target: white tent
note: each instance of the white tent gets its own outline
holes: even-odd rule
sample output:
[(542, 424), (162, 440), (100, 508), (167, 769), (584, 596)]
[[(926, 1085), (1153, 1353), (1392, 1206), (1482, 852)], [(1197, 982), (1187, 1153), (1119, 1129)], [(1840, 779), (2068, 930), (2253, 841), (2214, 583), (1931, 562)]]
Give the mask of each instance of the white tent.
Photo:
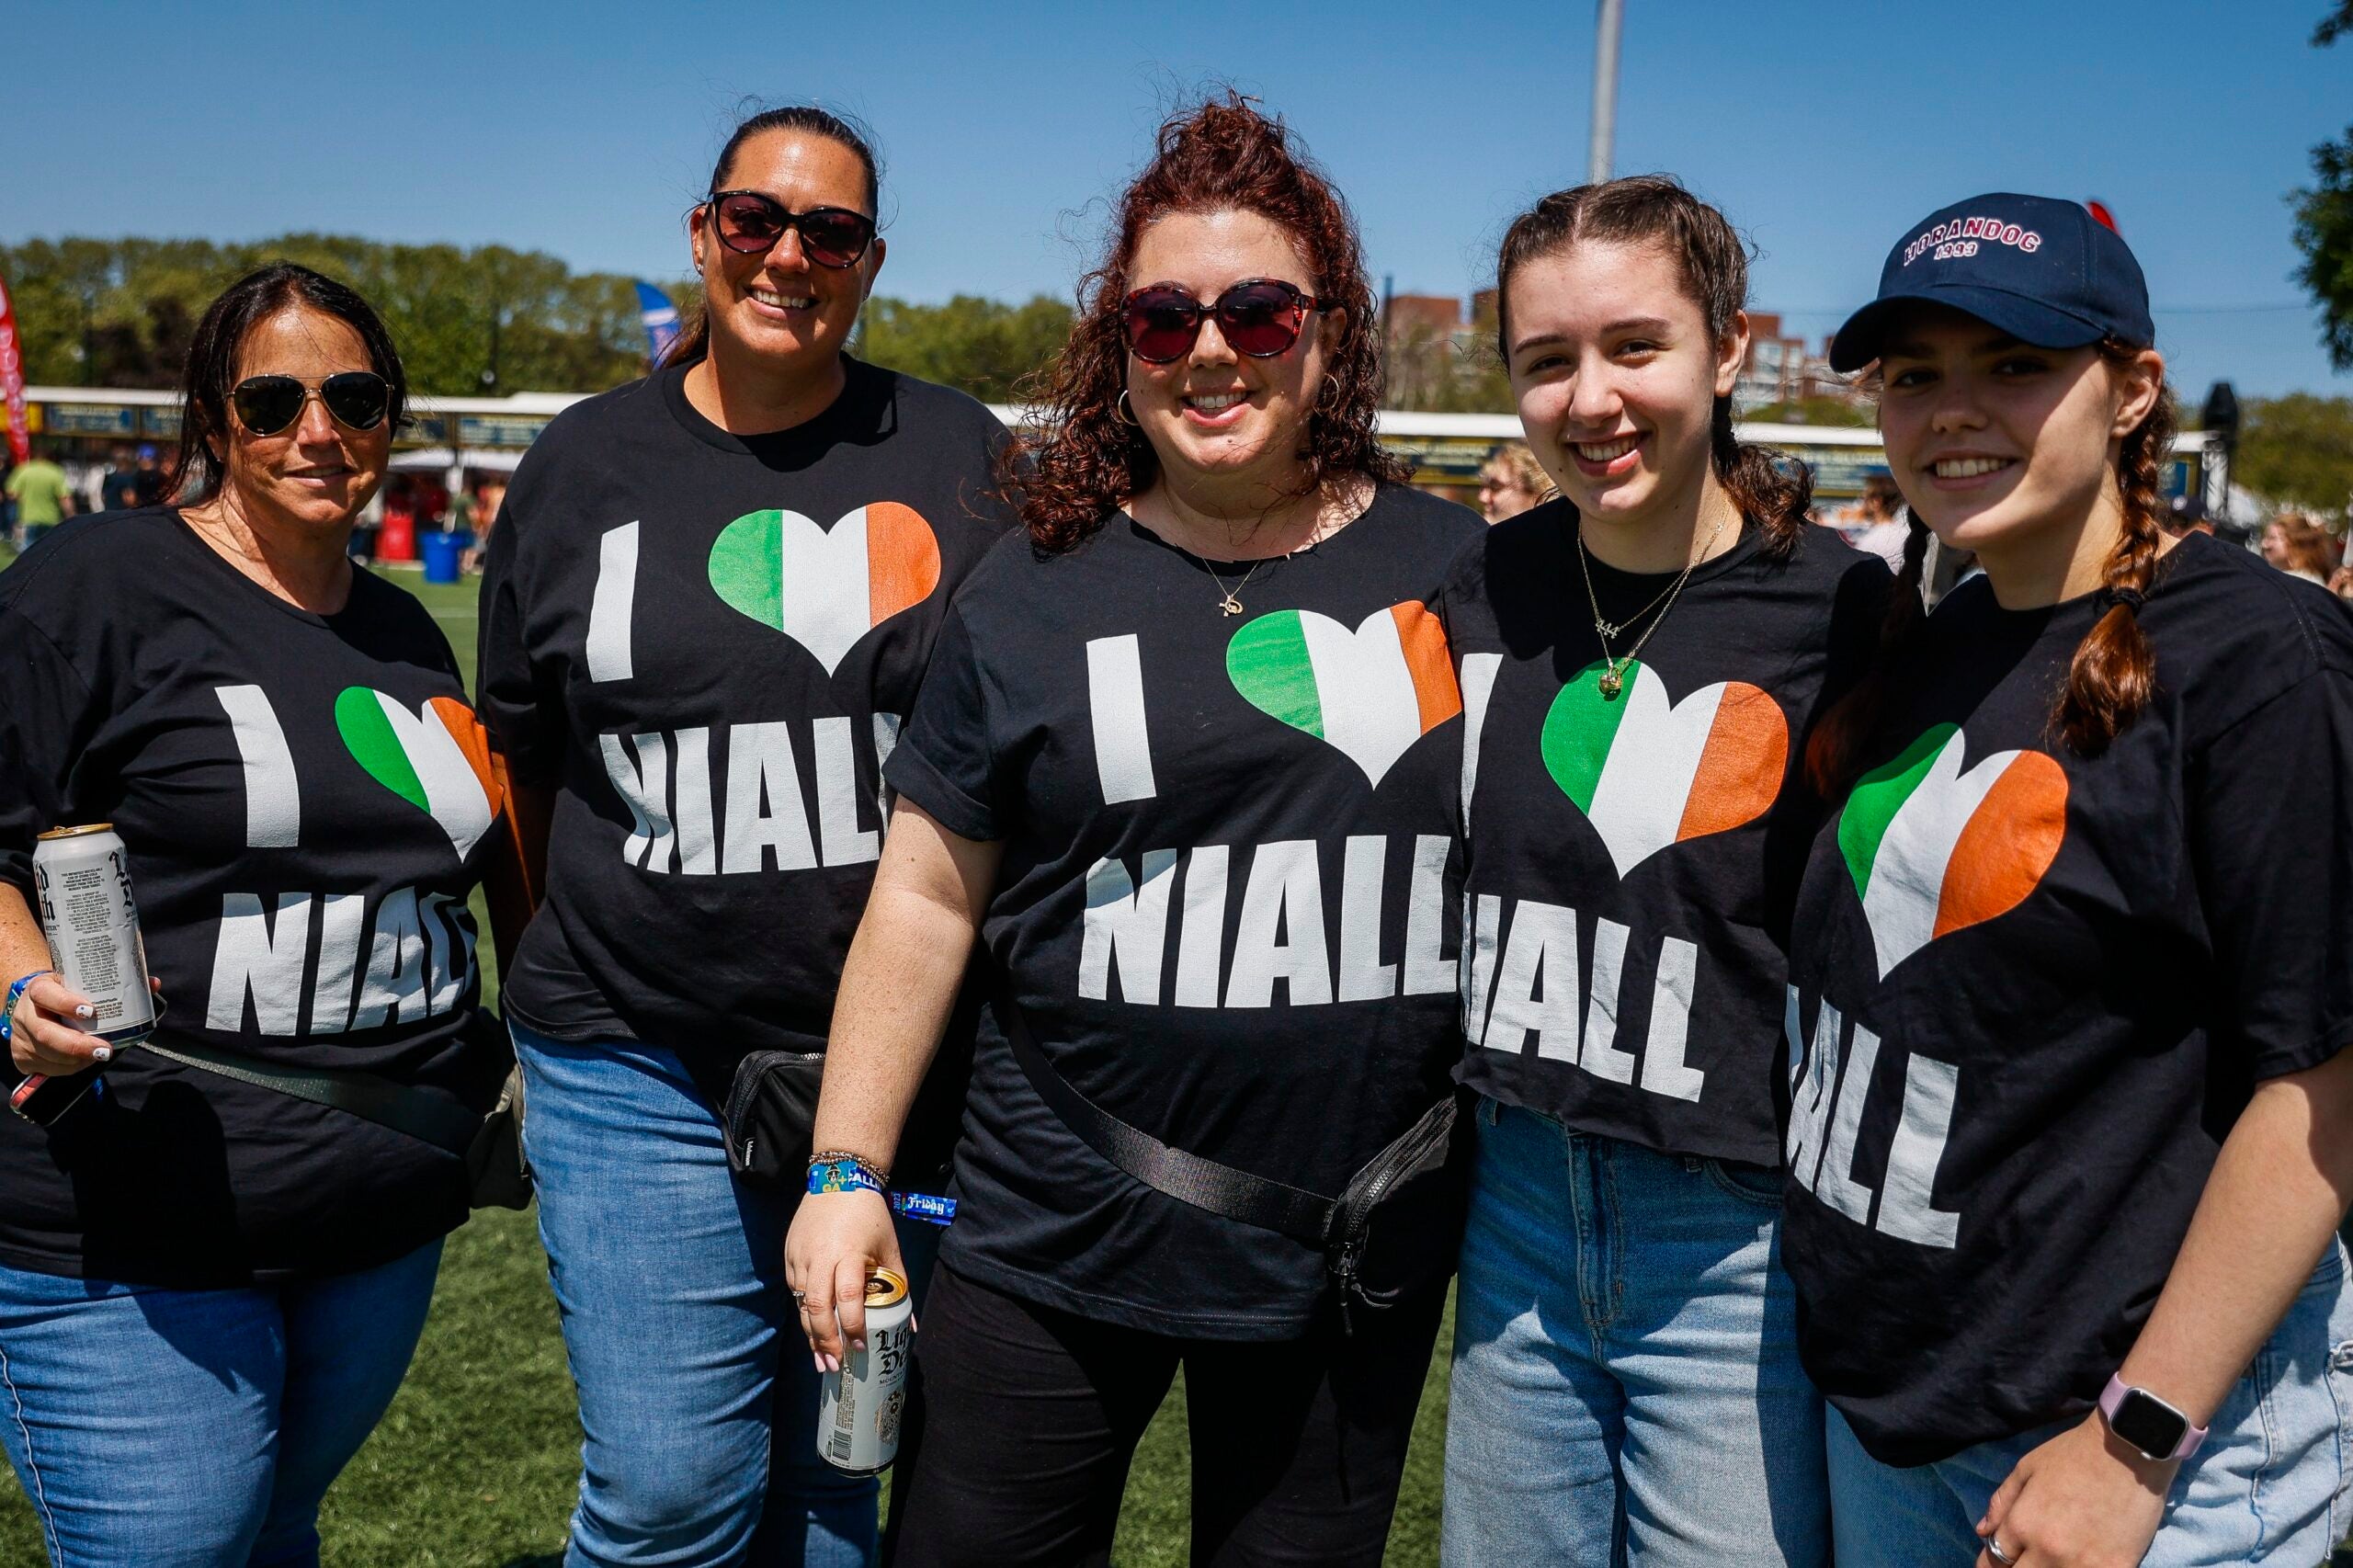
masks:
[(517, 468), (523, 456), (522, 452), (488, 449), (466, 449), (461, 455), (448, 446), (419, 449), (396, 454), (390, 462), (392, 471), (406, 472), (447, 471), (460, 460), (464, 470), (511, 473)]

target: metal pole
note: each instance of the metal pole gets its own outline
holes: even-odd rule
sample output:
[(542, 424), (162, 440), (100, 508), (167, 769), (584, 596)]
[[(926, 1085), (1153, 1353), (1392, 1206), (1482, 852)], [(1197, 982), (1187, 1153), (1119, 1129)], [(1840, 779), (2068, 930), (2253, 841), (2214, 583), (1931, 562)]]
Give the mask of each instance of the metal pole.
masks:
[(1590, 183), (1600, 183), (1611, 177), (1622, 0), (1598, 0), (1588, 176)]

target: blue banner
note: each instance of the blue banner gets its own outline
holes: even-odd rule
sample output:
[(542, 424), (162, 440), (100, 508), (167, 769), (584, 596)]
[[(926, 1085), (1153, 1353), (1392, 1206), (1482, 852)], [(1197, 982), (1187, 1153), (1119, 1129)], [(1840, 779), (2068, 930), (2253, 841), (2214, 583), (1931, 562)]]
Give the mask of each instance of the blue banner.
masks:
[(642, 279), (634, 284), (641, 308), (641, 318), (648, 335), (650, 365), (658, 366), (681, 332), (677, 309), (661, 290)]

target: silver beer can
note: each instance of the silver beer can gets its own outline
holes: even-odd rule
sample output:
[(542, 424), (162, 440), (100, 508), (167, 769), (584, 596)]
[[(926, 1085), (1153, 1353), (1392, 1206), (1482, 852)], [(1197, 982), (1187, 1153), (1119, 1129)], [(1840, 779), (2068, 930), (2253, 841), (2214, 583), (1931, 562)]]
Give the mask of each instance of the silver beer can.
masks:
[(39, 835), (32, 859), (40, 918), (58, 977), (69, 987), (89, 998), (95, 1008), (85, 1030), (117, 1046), (142, 1040), (153, 1032), (156, 1016), (123, 841), (108, 823), (55, 829)]
[(876, 1473), (892, 1464), (898, 1448), (913, 1346), (912, 1303), (906, 1280), (892, 1270), (876, 1268), (865, 1287), (865, 1348), (844, 1355), (840, 1371), (826, 1374), (823, 1385), (816, 1449), (834, 1467), (857, 1475)]

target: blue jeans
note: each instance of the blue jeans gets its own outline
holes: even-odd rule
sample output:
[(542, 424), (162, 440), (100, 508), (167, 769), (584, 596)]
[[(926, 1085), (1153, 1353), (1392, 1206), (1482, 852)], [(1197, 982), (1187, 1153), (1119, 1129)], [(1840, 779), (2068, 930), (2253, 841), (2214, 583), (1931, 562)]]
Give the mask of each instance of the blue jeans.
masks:
[[(820, 1382), (783, 1280), (783, 1246), (791, 1207), (788, 1194), (739, 1183), (731, 1174), (718, 1120), (673, 1051), (633, 1042), (562, 1043), (518, 1026), (512, 1030), (527, 1081), (526, 1142), (583, 1429), (583, 1470), (566, 1568), (756, 1564), (758, 1568), (863, 1568), (876, 1551), (878, 1482), (829, 1466), (814, 1450)], [(899, 1233), (918, 1300), (938, 1246), (936, 1228), (910, 1222)]]
[[(2343, 1248), (2335, 1245), (2216, 1414), (2204, 1444), (2179, 1469), (2143, 1568), (2211, 1568), (2262, 1562), (2301, 1568), (2326, 1561), (2348, 1529), (2347, 1490), (2353, 1480), (2347, 1422), (2353, 1411), (2353, 1304)], [(2079, 1423), (2073, 1419), (1970, 1448), (1950, 1459), (1914, 1468), (1897, 1468), (1871, 1459), (1835, 1408), (1829, 1422), (1828, 1449), (1839, 1568), (1905, 1568), (1972, 1562), (1982, 1545), (1972, 1528), (2023, 1455)]]
[(1825, 1563), (1830, 1543), (1821, 1401), (1797, 1362), (1792, 1286), (1779, 1262), (1779, 1176), (1567, 1131), (1552, 1118), (1482, 1098), (1477, 1108), (1478, 1158), (1460, 1278), (1446, 1462), (1442, 1561), (1451, 1568), (1525, 1564), (1712, 1568)]
[(438, 1240), (398, 1260), (356, 1273), (253, 1288), (190, 1290), (65, 1278), (0, 1267), (0, 1442), (40, 1519), (49, 1557), (58, 1568), (314, 1568), (320, 1562), (316, 1517), (322, 1496), (379, 1422), (404, 1375), (426, 1315), (442, 1248)]

